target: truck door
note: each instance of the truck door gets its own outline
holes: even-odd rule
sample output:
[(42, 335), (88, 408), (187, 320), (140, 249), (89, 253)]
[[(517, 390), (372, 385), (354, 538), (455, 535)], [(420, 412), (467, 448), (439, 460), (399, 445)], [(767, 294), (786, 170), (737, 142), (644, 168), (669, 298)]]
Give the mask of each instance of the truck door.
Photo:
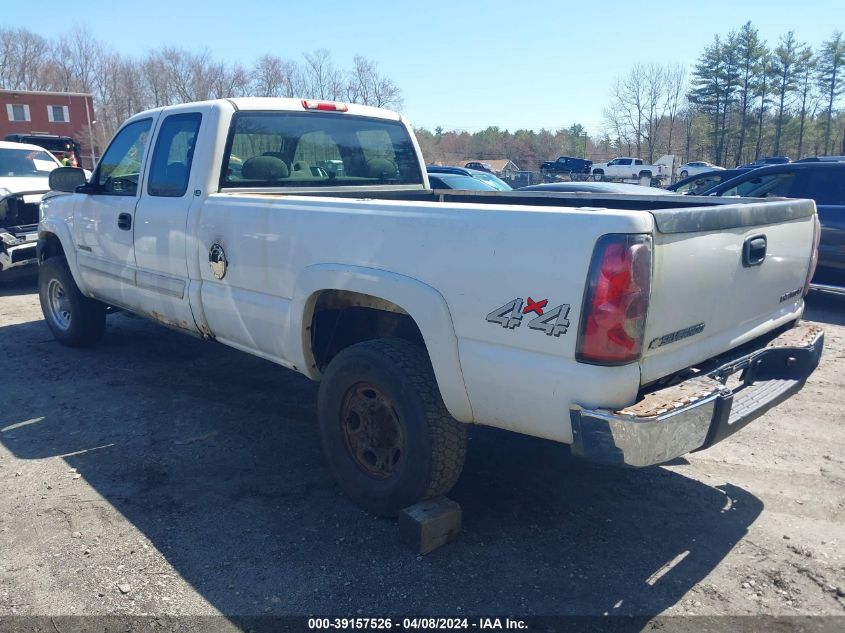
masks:
[(137, 270), (135, 274), (139, 305), (146, 315), (164, 324), (191, 331), (197, 331), (188, 298), (188, 278), (186, 226), (189, 210), (195, 198), (190, 183), (195, 148), (203, 118), (202, 111), (193, 110), (170, 114), (160, 120), (149, 163), (148, 176), (136, 209), (134, 228), (134, 247)]
[(90, 182), (82, 189), (84, 193), (75, 208), (74, 230), (77, 249), (77, 259), (84, 281), (98, 298), (119, 306), (131, 307), (136, 306), (133, 226), (141, 179), (143, 175), (154, 117), (147, 117), (129, 122), (115, 136), (99, 162)]

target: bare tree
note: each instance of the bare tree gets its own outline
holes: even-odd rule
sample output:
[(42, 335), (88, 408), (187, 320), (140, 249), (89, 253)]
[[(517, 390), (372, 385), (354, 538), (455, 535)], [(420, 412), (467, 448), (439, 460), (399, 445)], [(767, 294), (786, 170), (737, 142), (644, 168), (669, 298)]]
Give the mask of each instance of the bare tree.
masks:
[(88, 93), (93, 92), (95, 84), (101, 76), (99, 70), (102, 52), (104, 52), (104, 45), (95, 39), (87, 27), (75, 26), (57, 44), (53, 60), (59, 74), (58, 80), (62, 83), (56, 88), (64, 91), (81, 92)]
[(309, 97), (328, 100), (340, 100), (345, 92), (342, 75), (336, 68), (333, 63), (329, 52), (324, 49), (319, 49), (309, 53), (305, 53), (305, 84)]
[(304, 96), (305, 90), (302, 70), (294, 61), (282, 59), (276, 56), (267, 54), (258, 59), (252, 71), (252, 81), (251, 90), (252, 94), (259, 96), (278, 97), (289, 97)]
[(44, 70), (51, 64), (51, 47), (49, 42), (43, 37), (24, 29), (9, 30), (3, 29), (0, 33), (0, 87), (13, 90), (42, 90), (47, 88)]
[(396, 84), (390, 79), (379, 74), (376, 63), (357, 54), (354, 58), (354, 65), (348, 76), (346, 92), (349, 102), (380, 107), (392, 107), (398, 109), (402, 104), (401, 92)]
[(672, 145), (674, 128), (680, 110), (683, 106), (685, 101), (685, 94), (687, 90), (687, 72), (685, 67), (681, 64), (674, 64), (666, 67), (664, 71), (665, 75), (665, 100), (664, 110), (668, 125), (666, 149), (667, 154), (673, 154)]

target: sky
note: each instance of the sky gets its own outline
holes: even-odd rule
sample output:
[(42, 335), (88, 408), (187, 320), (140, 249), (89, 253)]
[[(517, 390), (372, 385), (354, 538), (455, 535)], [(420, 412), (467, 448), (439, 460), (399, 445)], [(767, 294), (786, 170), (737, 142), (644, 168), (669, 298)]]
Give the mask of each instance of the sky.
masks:
[(471, 2), (432, 0), (426, 2), (313, 0), (307, 1), (144, 0), (134, 3), (92, 0), (79, 3), (45, 0), (36, 4), (4, 2), (1, 27), (24, 27), (55, 40), (71, 25), (86, 25), (95, 37), (123, 54), (139, 56), (164, 44), (195, 50), (207, 48), (217, 60), (248, 65), (265, 53), (300, 60), (303, 52), (326, 48), (338, 67), (350, 67), (355, 54), (377, 61), (380, 71), (394, 80), (403, 91), (403, 112), (415, 126), (476, 131), (495, 125), (503, 129), (559, 129), (578, 122), (594, 135), (603, 129), (602, 109), (608, 102), (613, 81), (637, 63), (681, 63), (690, 67), (717, 33), (723, 35), (751, 20), (771, 46), (789, 29), (815, 48), (837, 29), (845, 31), (845, 0), (723, 0), (658, 2), (547, 0), (543, 2), (487, 0)]

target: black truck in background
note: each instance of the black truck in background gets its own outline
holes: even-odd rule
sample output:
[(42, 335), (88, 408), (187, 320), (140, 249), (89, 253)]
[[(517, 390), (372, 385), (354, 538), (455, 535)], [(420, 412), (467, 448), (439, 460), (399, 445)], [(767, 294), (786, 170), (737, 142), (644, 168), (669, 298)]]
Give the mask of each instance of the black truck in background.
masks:
[(540, 170), (543, 176), (553, 176), (567, 174), (589, 174), (592, 166), (592, 161), (585, 159), (565, 156), (561, 156), (553, 161), (544, 161), (540, 166)]

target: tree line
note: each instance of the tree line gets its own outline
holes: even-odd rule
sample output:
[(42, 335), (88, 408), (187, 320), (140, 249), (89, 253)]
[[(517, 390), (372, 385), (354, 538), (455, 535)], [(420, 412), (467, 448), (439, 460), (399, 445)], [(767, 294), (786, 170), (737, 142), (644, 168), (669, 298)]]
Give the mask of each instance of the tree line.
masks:
[(674, 65), (637, 65), (616, 81), (611, 92), (611, 101), (604, 112), (606, 131), (599, 145), (624, 153), (634, 153), (651, 161), (657, 153), (679, 153), (687, 159), (709, 160), (719, 165), (732, 166), (749, 162), (766, 155), (788, 155), (794, 159), (808, 155), (845, 154), (845, 117), (837, 109), (845, 92), (845, 41), (838, 29), (815, 50), (790, 31), (781, 36), (773, 48), (762, 40), (756, 27), (750, 21), (725, 36), (717, 35), (699, 56), (687, 81), (685, 68)]
[[(635, 155), (652, 162), (664, 153), (679, 154), (686, 160), (708, 160), (725, 166), (746, 163), (766, 155), (786, 154), (795, 159), (805, 155), (845, 153), (845, 114), (840, 109), (845, 91), (845, 40), (837, 30), (815, 50), (789, 31), (771, 48), (750, 21), (740, 28), (714, 37), (690, 69), (680, 64), (637, 64), (613, 82), (608, 101), (603, 110), (604, 129), (590, 138), (580, 124), (553, 129), (507, 131), (495, 126), (476, 132), (417, 129), (418, 136), (426, 161), (457, 164), (471, 158), (484, 159), (509, 158), (522, 168), (536, 170), (540, 162), (565, 154), (602, 160), (618, 154)], [(121, 54), (94, 37), (86, 27), (75, 27), (54, 42), (28, 29), (0, 28), (0, 89), (84, 92), (93, 94), (96, 108), (95, 144), (102, 148), (123, 120), (141, 110), (188, 101), (237, 96), (283, 96), (337, 100), (400, 109), (403, 95), (397, 83), (380, 72), (375, 61), (356, 55), (348, 68), (338, 67), (327, 50), (320, 49), (292, 58), (267, 53), (249, 65), (220, 61), (209, 52), (164, 46), (137, 57)]]
[(355, 56), (350, 67), (342, 68), (335, 63), (328, 51), (320, 49), (302, 54), (298, 60), (267, 53), (248, 66), (216, 60), (208, 50), (196, 52), (166, 45), (137, 58), (121, 54), (93, 36), (86, 27), (75, 27), (54, 42), (28, 29), (0, 28), (0, 89), (91, 93), (94, 98), (97, 122), (93, 142), (101, 149), (125, 119), (141, 110), (184, 102), (240, 96), (307, 97), (399, 109), (402, 104), (402, 92), (394, 81), (380, 72), (376, 63), (362, 56)]

